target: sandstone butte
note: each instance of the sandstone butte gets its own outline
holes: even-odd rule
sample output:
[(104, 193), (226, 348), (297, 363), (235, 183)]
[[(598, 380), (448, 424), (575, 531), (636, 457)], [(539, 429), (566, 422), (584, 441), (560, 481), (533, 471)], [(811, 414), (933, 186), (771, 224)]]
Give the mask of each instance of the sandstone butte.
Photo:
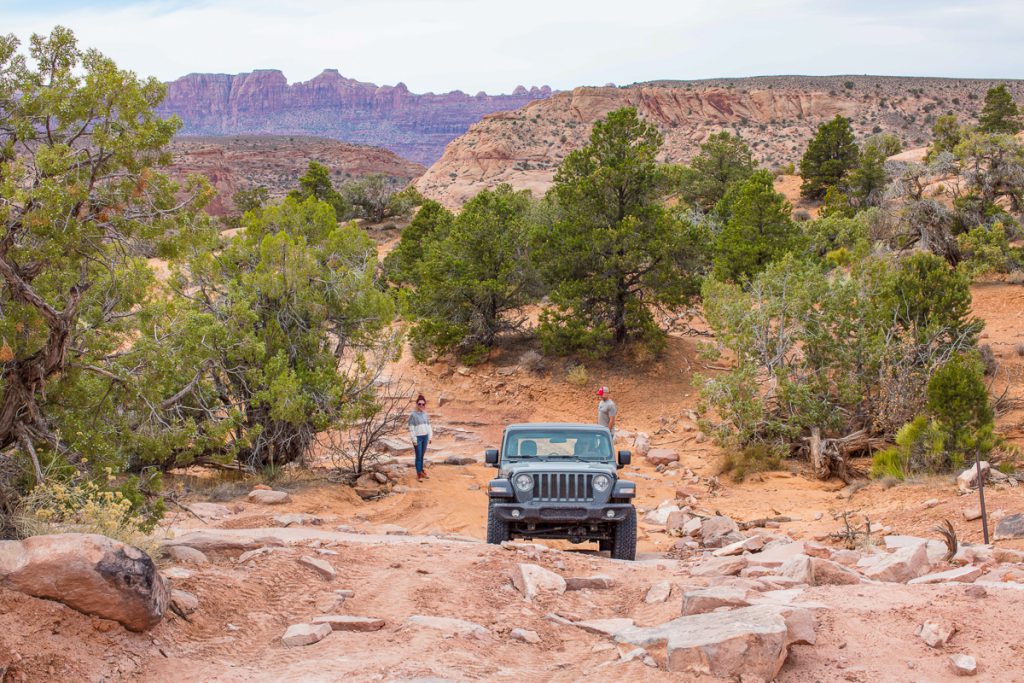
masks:
[(156, 111), (162, 116), (178, 115), (183, 121), (182, 136), (261, 135), (309, 135), (386, 148), (409, 160), (428, 166), (437, 160), (447, 143), (467, 130), (470, 125), (491, 112), (516, 109), (552, 93), (549, 87), (518, 87), (509, 95), (468, 94), (457, 90), (442, 94), (410, 92), (406, 85), (380, 86), (343, 77), (337, 70), (327, 69), (309, 81), (289, 84), (283, 73), (277, 70), (261, 70), (238, 74), (190, 74), (168, 84), (167, 97)]
[[(517, 110), (490, 114), (448, 145), (444, 153), (415, 184), (423, 194), (456, 209), (481, 190), (506, 182), (539, 195), (549, 188), (558, 165), (567, 154), (587, 142), (593, 122), (619, 107), (635, 106), (646, 119), (656, 124), (666, 138), (660, 159), (674, 164), (688, 161), (710, 134), (724, 129), (745, 138), (759, 163), (770, 168), (798, 162), (817, 126), (839, 114), (850, 118), (858, 141), (879, 131), (898, 135), (905, 149), (924, 147), (932, 139), (931, 128), (936, 117), (951, 111), (964, 121), (974, 120), (988, 88), (1005, 81), (961, 79), (856, 76), (803, 77), (798, 75), (698, 81), (660, 81), (624, 87), (584, 87), (557, 93)], [(1006, 81), (1016, 99), (1024, 98), (1024, 81)]]

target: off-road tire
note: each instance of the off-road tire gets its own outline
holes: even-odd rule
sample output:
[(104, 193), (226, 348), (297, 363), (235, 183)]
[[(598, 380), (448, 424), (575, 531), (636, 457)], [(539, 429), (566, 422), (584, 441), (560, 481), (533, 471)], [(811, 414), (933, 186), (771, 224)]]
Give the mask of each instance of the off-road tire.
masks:
[(598, 541), (599, 545), (599, 551), (603, 552), (612, 550), (612, 540), (608, 539), (602, 539)]
[(611, 559), (634, 561), (636, 556), (637, 528), (636, 512), (635, 508), (630, 508), (625, 518), (616, 525), (611, 544)]
[(487, 538), (487, 543), (492, 544), (500, 544), (506, 541), (510, 540), (510, 524), (506, 521), (501, 519), (494, 510), (495, 499), (490, 499), (488, 505)]

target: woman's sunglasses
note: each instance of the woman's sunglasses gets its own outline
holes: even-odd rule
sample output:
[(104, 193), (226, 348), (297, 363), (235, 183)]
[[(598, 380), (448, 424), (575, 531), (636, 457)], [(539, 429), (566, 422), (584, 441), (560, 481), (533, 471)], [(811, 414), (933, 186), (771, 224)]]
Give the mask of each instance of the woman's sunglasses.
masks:
[(416, 406), (424, 406), (427, 404), (424, 402), (417, 402)]

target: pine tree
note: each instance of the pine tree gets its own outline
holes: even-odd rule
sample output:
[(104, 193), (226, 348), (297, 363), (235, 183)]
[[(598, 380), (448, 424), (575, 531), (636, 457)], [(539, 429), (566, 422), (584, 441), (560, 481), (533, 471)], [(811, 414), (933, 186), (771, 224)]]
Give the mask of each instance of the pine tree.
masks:
[(801, 187), (801, 195), (807, 198), (820, 199), (824, 197), (828, 187), (839, 185), (849, 170), (857, 164), (858, 152), (849, 120), (837, 114), (834, 119), (819, 126), (816, 135), (810, 142), (800, 164), (800, 174), (803, 180)]
[(989, 89), (986, 94), (982, 111), (980, 116), (978, 129), (982, 132), (991, 133), (1015, 134), (1021, 131), (1020, 112), (1005, 83)]

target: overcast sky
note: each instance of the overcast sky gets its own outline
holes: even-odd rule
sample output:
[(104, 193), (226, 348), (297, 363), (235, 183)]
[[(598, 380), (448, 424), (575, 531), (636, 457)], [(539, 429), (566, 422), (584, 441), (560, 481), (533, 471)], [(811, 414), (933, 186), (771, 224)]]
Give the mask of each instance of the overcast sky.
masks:
[(379, 84), (405, 83), (413, 91), (509, 92), (518, 84), (568, 89), (580, 85), (624, 84), (660, 79), (688, 79), (776, 74), (862, 74), (1012, 78), (1024, 77), (1024, 1), (1020, 0), (504, 0), (206, 0), (0, 0), (0, 33), (15, 33), (25, 44), (32, 33), (47, 33), (57, 23), (73, 29), (83, 47), (96, 47), (123, 67), (168, 81), (192, 72), (236, 73), (268, 68), (281, 69), (290, 82), (308, 80), (326, 68), (338, 69), (345, 76)]

